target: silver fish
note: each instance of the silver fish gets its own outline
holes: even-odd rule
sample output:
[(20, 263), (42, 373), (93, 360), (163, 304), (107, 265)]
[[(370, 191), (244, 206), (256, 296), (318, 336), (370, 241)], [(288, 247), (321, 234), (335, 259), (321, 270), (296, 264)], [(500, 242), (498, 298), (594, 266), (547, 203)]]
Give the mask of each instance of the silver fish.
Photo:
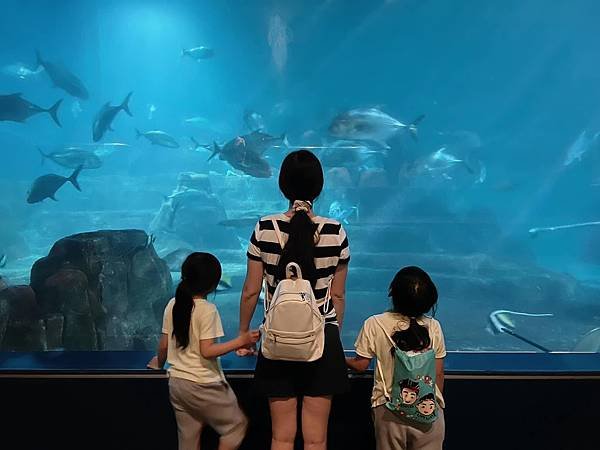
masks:
[(424, 115), (419, 116), (409, 124), (405, 124), (376, 108), (360, 108), (347, 111), (335, 117), (329, 127), (329, 133), (336, 138), (373, 141), (387, 148), (387, 141), (399, 131), (404, 130), (408, 131), (415, 140), (417, 137), (417, 125), (423, 120)]
[(99, 169), (102, 165), (102, 161), (92, 150), (88, 150), (78, 147), (69, 147), (49, 153), (44, 153), (41, 148), (37, 147), (42, 159), (42, 165), (45, 159), (49, 159), (61, 166), (66, 168), (75, 169), (81, 166), (84, 169)]
[(145, 137), (152, 145), (156, 145), (169, 148), (179, 148), (179, 144), (175, 138), (163, 131), (156, 130), (144, 132), (143, 133), (136, 129), (136, 138)]
[(213, 57), (215, 53), (213, 49), (203, 46), (196, 47), (188, 49), (183, 48), (181, 52), (181, 58), (186, 56), (191, 58), (197, 61), (204, 59), (209, 59)]

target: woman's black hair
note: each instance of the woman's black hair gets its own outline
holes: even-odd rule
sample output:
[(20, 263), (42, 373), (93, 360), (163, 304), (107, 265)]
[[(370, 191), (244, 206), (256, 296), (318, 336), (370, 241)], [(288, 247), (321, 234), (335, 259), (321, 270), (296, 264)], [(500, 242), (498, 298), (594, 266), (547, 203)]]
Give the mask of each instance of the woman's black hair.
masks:
[(393, 306), (392, 311), (406, 316), (411, 320), (408, 329), (395, 332), (392, 337), (398, 348), (404, 351), (420, 351), (428, 348), (431, 343), (428, 329), (418, 323), (417, 319), (434, 308), (437, 302), (438, 294), (435, 285), (427, 273), (418, 267), (410, 266), (402, 269), (396, 274), (390, 285), (389, 292)]
[(189, 345), (189, 334), (191, 315), (194, 305), (193, 297), (198, 296), (203, 297), (210, 293), (216, 289), (220, 280), (222, 272), (221, 265), (217, 258), (213, 255), (209, 253), (199, 252), (194, 252), (189, 255), (182, 265), (181, 272), (181, 281), (178, 286), (176, 292), (175, 301), (172, 312), (173, 322), (173, 333), (178, 347), (185, 348)]
[[(287, 155), (282, 164), (279, 176), (279, 187), (284, 196), (292, 203), (297, 200), (313, 202), (320, 194), (323, 188), (324, 180), (321, 163), (313, 153), (307, 150), (298, 150)], [(289, 223), (289, 236), (279, 260), (277, 271), (277, 280), (285, 279), (285, 271), (288, 263), (295, 262), (301, 267), (303, 278), (310, 281), (314, 288), (317, 279), (314, 258), (314, 249), (315, 245), (314, 236), (318, 226), (312, 221), (307, 212), (301, 210), (295, 212)]]

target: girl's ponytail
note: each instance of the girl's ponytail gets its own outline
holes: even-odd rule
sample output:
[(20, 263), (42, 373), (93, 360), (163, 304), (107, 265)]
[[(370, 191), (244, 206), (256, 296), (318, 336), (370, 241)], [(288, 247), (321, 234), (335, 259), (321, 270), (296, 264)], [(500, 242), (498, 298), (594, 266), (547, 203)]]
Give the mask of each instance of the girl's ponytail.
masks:
[(308, 215), (307, 210), (298, 209), (290, 221), (289, 236), (281, 255), (278, 265), (277, 274), (277, 279), (282, 281), (286, 276), (286, 267), (288, 263), (293, 262), (297, 263), (301, 267), (303, 278), (309, 280), (314, 288), (316, 281), (316, 268), (314, 260), (315, 236), (317, 226)]
[(192, 312), (194, 308), (194, 297), (198, 296), (203, 297), (216, 289), (220, 280), (222, 272), (221, 266), (217, 258), (213, 255), (209, 253), (199, 252), (194, 252), (189, 255), (182, 265), (181, 272), (181, 281), (176, 290), (175, 300), (172, 311), (173, 327), (173, 335), (176, 340), (177, 347), (186, 348), (189, 344), (189, 334)]
[(392, 280), (389, 290), (389, 294), (392, 299), (393, 305), (392, 311), (410, 318), (409, 326), (406, 330), (396, 331), (392, 337), (398, 348), (404, 351), (419, 351), (427, 349), (431, 344), (428, 328), (418, 323), (417, 319), (436, 307), (438, 296), (436, 286), (426, 272), (417, 267), (412, 266), (401, 269)]
[[(411, 317), (408, 329), (400, 331), (396, 331), (393, 335), (392, 338), (398, 348), (404, 351), (421, 351), (429, 348), (431, 341), (428, 330), (425, 326), (419, 325), (415, 317)], [(392, 355), (394, 349), (392, 347)]]

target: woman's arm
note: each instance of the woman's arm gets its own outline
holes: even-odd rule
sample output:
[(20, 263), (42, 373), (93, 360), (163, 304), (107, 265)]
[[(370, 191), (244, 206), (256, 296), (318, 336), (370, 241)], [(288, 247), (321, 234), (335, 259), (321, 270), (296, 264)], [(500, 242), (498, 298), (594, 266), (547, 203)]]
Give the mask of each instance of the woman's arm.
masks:
[(330, 290), (331, 298), (337, 315), (337, 319), (340, 329), (342, 328), (345, 308), (345, 288), (348, 269), (348, 264), (339, 264), (337, 267), (331, 283), (331, 292)]
[(444, 360), (443, 358), (435, 359), (436, 363), (436, 384), (440, 391), (441, 392), (443, 393), (444, 385)]
[(363, 357), (359, 355), (354, 356), (356, 357), (346, 357), (346, 362), (347, 366), (353, 370), (358, 372), (362, 372), (366, 371), (372, 359)]
[(252, 331), (247, 331), (242, 333), (236, 338), (226, 342), (220, 343), (215, 342), (215, 339), (206, 339), (200, 340), (200, 352), (203, 357), (207, 359), (215, 358), (221, 356), (237, 349), (257, 342), (260, 336), (259, 330), (254, 330)]
[(254, 314), (257, 304), (259, 295), (261, 291), (263, 278), (263, 265), (262, 261), (256, 261), (248, 258), (246, 277), (242, 291), (240, 303), (240, 319), (239, 328), (240, 334), (243, 333), (248, 332), (252, 318)]
[(156, 356), (151, 359), (147, 366), (148, 368), (160, 370), (164, 367), (167, 357), (168, 341), (168, 337), (166, 333), (162, 333), (158, 343), (157, 352)]

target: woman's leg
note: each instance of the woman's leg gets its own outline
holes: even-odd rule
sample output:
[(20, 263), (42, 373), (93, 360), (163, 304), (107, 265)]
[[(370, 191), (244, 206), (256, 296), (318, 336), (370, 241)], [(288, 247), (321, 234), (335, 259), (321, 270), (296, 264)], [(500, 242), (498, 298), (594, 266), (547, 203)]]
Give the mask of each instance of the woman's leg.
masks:
[(303, 400), (302, 411), (302, 430), (305, 450), (326, 450), (327, 442), (327, 436), (328, 422), (331, 405), (332, 396), (325, 396), (313, 397), (305, 396)]
[(293, 450), (295, 437), (297, 430), (297, 398), (292, 397), (286, 398), (270, 398), (269, 401), (272, 426), (272, 437), (271, 450)]

